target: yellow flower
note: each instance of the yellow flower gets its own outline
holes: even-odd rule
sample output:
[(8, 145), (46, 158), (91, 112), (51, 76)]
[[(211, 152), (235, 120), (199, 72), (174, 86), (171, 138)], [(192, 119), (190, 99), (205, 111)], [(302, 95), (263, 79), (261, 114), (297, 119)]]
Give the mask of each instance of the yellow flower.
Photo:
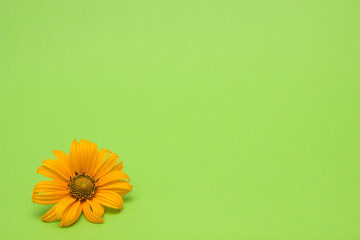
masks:
[(40, 218), (44, 221), (49, 222), (61, 219), (60, 226), (69, 226), (76, 222), (83, 211), (87, 220), (94, 223), (99, 223), (103, 222), (104, 206), (117, 209), (121, 209), (123, 205), (123, 196), (132, 190), (132, 185), (127, 181), (130, 181), (129, 177), (122, 171), (123, 167), (122, 162), (117, 163), (119, 158), (117, 154), (105, 149), (98, 150), (97, 145), (86, 140), (82, 140), (78, 143), (75, 139), (71, 144), (69, 156), (61, 150), (52, 150), (57, 160), (49, 159), (43, 161), (41, 165), (36, 172), (54, 180), (48, 180), (40, 182), (34, 186), (32, 197), (33, 202), (46, 205), (56, 204)]

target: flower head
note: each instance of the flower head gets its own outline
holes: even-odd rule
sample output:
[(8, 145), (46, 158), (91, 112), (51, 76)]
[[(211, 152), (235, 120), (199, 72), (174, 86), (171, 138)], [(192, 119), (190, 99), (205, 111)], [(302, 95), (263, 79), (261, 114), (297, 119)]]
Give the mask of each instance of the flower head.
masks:
[(36, 184), (33, 190), (32, 198), (33, 202), (46, 205), (56, 204), (40, 218), (44, 221), (49, 222), (61, 219), (60, 226), (69, 226), (76, 222), (83, 211), (87, 220), (94, 223), (99, 223), (103, 222), (104, 206), (117, 209), (121, 209), (123, 205), (123, 196), (132, 190), (129, 177), (122, 171), (123, 167), (122, 162), (118, 162), (119, 158), (117, 154), (105, 149), (98, 150), (97, 145), (86, 140), (82, 140), (78, 143), (75, 138), (70, 148), (69, 156), (64, 152), (60, 150), (52, 150), (57, 160), (49, 159), (43, 161), (41, 165), (36, 172), (52, 179), (43, 181)]

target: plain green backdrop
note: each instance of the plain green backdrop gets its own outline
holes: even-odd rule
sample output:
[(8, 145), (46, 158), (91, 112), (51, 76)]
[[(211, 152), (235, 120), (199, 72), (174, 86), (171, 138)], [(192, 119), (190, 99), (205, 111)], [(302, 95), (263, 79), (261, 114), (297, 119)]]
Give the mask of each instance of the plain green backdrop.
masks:
[[(120, 1), (68, 0), (59, 1), (41, 0), (0, 0), (0, 98), (1, 102), (0, 163), (0, 230), (2, 239), (219, 239), (275, 240), (288, 239), (341, 240), (360, 239), (360, 36), (360, 1), (281, 0), (242, 1), (216, 0), (147, 0)], [(82, 216), (76, 224), (68, 228), (59, 228), (59, 222), (45, 223), (39, 219), (50, 207), (31, 203), (31, 195), (34, 185), (45, 178), (34, 172), (44, 159), (53, 158), (51, 150), (60, 149), (68, 152), (73, 138), (88, 140), (119, 154), (135, 188), (125, 198), (123, 211), (106, 210), (105, 223), (100, 225), (90, 223)]]

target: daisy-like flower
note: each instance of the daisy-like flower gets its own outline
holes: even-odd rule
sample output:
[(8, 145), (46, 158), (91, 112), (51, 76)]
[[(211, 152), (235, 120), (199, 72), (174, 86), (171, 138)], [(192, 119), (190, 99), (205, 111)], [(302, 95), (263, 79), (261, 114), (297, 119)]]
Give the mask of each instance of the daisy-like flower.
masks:
[(76, 222), (83, 211), (87, 220), (94, 223), (99, 223), (103, 222), (104, 206), (117, 209), (121, 209), (123, 205), (123, 196), (132, 190), (132, 185), (127, 181), (130, 181), (129, 176), (122, 171), (123, 167), (122, 162), (117, 163), (119, 159), (118, 155), (106, 149), (102, 149), (98, 151), (97, 145), (86, 140), (82, 140), (78, 143), (75, 138), (70, 148), (69, 156), (64, 152), (60, 150), (53, 150), (53, 154), (57, 160), (49, 159), (43, 161), (41, 165), (36, 172), (52, 179), (43, 181), (36, 184), (33, 190), (32, 198), (33, 202), (46, 205), (56, 204), (40, 218), (44, 221), (49, 222), (61, 219), (60, 226), (69, 226)]

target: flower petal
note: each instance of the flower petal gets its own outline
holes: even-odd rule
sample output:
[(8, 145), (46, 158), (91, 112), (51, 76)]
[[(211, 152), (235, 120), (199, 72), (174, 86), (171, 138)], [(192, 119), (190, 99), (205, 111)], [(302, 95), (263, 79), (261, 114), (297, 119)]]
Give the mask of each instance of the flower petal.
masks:
[(119, 158), (119, 156), (115, 153), (111, 153), (107, 158), (105, 161), (103, 161), (95, 171), (94, 174), (94, 178), (96, 179), (100, 178), (108, 173), (113, 167), (117, 162)]
[(75, 140), (77, 139), (74, 139), (71, 145), (69, 153), (69, 159), (70, 165), (73, 171), (79, 173), (80, 171), (80, 146), (79, 148), (80, 143)]
[(60, 191), (58, 192), (52, 192), (42, 193), (34, 192), (32, 195), (32, 201), (37, 203), (47, 205), (54, 204), (58, 202), (62, 199), (67, 197), (69, 194), (69, 192), (67, 191)]
[(115, 181), (115, 182), (121, 180), (130, 180), (127, 174), (121, 171), (113, 171), (107, 174), (103, 177), (98, 180), (97, 185), (97, 186), (101, 186)]
[(61, 164), (65, 167), (66, 167), (69, 173), (71, 173), (72, 177), (74, 175), (74, 171), (71, 169), (69, 160), (69, 156), (64, 152), (60, 150), (54, 150), (52, 151), (55, 157), (60, 163)]
[(100, 204), (96, 202), (95, 202), (92, 200), (88, 200), (89, 203), (91, 207), (94, 214), (101, 218), (102, 218), (102, 217), (104, 213), (104, 207)]
[(47, 159), (42, 162), (43, 166), (41, 166), (37, 169), (37, 173), (41, 174), (54, 180), (62, 181), (66, 182), (68, 181), (71, 174), (68, 167), (67, 167), (58, 161), (56, 160), (51, 159)]
[(123, 200), (121, 196), (115, 192), (114, 191), (102, 190), (97, 190), (97, 191), (94, 198), (93, 197), (93, 201), (98, 203), (102, 205), (117, 209), (121, 209), (123, 205)]
[(41, 217), (41, 220), (47, 222), (51, 222), (57, 220), (58, 218), (55, 213), (55, 211), (56, 205), (54, 206)]
[(67, 180), (69, 179), (69, 177), (71, 174), (69, 167), (62, 162), (57, 160), (51, 159), (46, 159), (48, 160), (44, 160), (42, 163), (44, 166), (52, 169), (56, 171), (60, 174)]
[(96, 144), (86, 140), (82, 139), (81, 140), (80, 144), (81, 154), (81, 166), (85, 173), (89, 173), (89, 170), (92, 170), (94, 163), (96, 165), (98, 148)]
[(69, 226), (76, 222), (80, 216), (82, 211), (82, 205), (80, 201), (75, 201), (75, 202), (68, 206), (65, 210), (62, 218), (60, 223), (60, 227)]
[(70, 155), (69, 153), (70, 164), (73, 170), (79, 174), (88, 173), (94, 167), (92, 166), (96, 164), (97, 158), (97, 145), (86, 140), (81, 139), (80, 143), (75, 140), (77, 139), (75, 139), (72, 144), (70, 148)]
[(58, 218), (62, 218), (65, 210), (66, 210), (66, 208), (74, 202), (76, 201), (76, 199), (70, 196), (67, 197), (58, 202), (56, 206), (55, 212)]
[(103, 161), (111, 152), (109, 150), (105, 149), (102, 149), (98, 151), (96, 160), (94, 164), (90, 170), (89, 168), (89, 173), (90, 175), (94, 175), (95, 170), (98, 168)]
[(64, 152), (60, 150), (54, 150), (52, 151), (55, 157), (59, 162), (63, 162), (67, 164), (69, 163), (69, 159), (68, 155)]
[(123, 196), (130, 192), (131, 191), (133, 186), (128, 182), (123, 180), (119, 180), (117, 181), (111, 182), (109, 183), (98, 187), (98, 190), (105, 190), (114, 191), (118, 193), (122, 196)]
[(122, 161), (120, 162), (114, 166), (111, 170), (112, 171), (121, 171), (123, 169), (123, 165)]
[(68, 191), (69, 191), (69, 187), (63, 182), (47, 180), (44, 181), (42, 181), (36, 184), (33, 190), (33, 192), (44, 192), (42, 193), (49, 192)]
[(92, 210), (90, 206), (90, 203), (87, 201), (86, 200), (83, 204), (83, 211), (85, 216), (88, 221), (95, 223), (102, 223), (104, 220), (100, 217), (95, 214)]

